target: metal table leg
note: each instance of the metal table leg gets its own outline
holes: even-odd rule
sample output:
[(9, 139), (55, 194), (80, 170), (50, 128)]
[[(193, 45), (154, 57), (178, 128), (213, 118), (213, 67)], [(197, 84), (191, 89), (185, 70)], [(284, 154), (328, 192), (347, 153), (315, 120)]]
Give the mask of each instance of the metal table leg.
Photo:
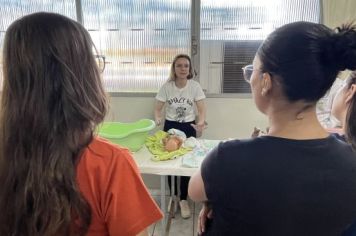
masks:
[(161, 235), (164, 236), (165, 236), (165, 232), (167, 219), (166, 208), (166, 176), (162, 175), (161, 178), (161, 211), (163, 212), (164, 216), (162, 220), (161, 221)]

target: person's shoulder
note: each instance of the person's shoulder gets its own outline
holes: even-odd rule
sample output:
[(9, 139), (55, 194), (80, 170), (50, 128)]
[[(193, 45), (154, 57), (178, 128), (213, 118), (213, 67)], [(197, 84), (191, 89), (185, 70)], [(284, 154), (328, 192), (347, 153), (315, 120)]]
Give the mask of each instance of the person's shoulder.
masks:
[(219, 148), (223, 150), (227, 150), (244, 149), (255, 148), (262, 145), (266, 142), (268, 142), (268, 140), (261, 139), (260, 137), (256, 137), (258, 138), (239, 139), (235, 139), (224, 141), (219, 144)]
[(167, 92), (172, 91), (173, 88), (174, 90), (174, 81), (173, 81), (169, 79), (165, 82), (164, 82), (160, 88), (159, 92)]
[(189, 79), (188, 82), (190, 86), (197, 87), (201, 87), (200, 83), (197, 81), (193, 79)]
[(99, 156), (108, 155), (106, 154), (123, 153), (127, 153), (129, 152), (128, 149), (115, 144), (110, 142), (109, 140), (97, 136), (95, 137), (94, 137), (91, 143), (90, 143), (88, 147), (90, 150), (92, 152)]
[[(91, 186), (96, 189), (106, 189), (110, 183), (110, 179), (115, 179), (119, 178), (124, 175), (128, 176), (133, 173), (137, 174), (138, 170), (134, 160), (129, 150), (121, 147), (117, 145), (113, 144), (106, 140), (98, 137), (94, 137), (90, 144), (83, 150), (78, 163), (77, 168), (77, 177), (82, 186)], [(91, 182), (95, 179), (95, 183)]]
[(91, 164), (104, 165), (112, 165), (114, 161), (115, 162), (124, 162), (128, 161), (131, 162), (132, 156), (129, 150), (126, 148), (121, 147), (115, 144), (111, 143), (107, 140), (99, 137), (94, 137), (92, 141), (89, 145), (84, 152), (84, 158), (89, 162), (91, 162)]
[(256, 137), (258, 138), (236, 139), (221, 142), (218, 146), (216, 151), (216, 155), (220, 158), (229, 159), (238, 159), (243, 160), (246, 158), (250, 159), (259, 158), (267, 152), (273, 153), (277, 150), (280, 145), (280, 143), (274, 141), (264, 137)]
[(170, 79), (167, 80), (167, 81), (163, 83), (162, 87), (165, 88), (169, 88), (173, 87), (174, 83), (174, 81)]
[(345, 142), (347, 142), (346, 139), (345, 135), (341, 133), (330, 133), (330, 136), (336, 138), (338, 140)]
[(353, 156), (355, 155), (355, 153), (350, 143), (348, 143), (346, 138), (345, 135), (341, 135), (337, 133), (331, 133), (329, 137), (330, 142), (328, 146), (330, 149), (330, 151), (334, 151), (348, 153)]
[[(263, 155), (261, 155), (264, 150), (263, 146), (265, 141), (258, 138), (251, 138), (249, 139), (235, 139), (223, 141), (218, 144), (218, 146), (213, 149), (204, 160), (202, 167), (202, 175), (205, 180), (210, 179), (207, 181), (216, 181), (209, 178), (214, 175), (218, 175), (219, 171), (224, 168), (227, 174), (230, 171), (236, 171), (229, 168), (237, 165), (241, 167), (247, 163), (252, 163), (254, 162)], [(212, 172), (217, 171), (214, 173)]]
[(195, 102), (196, 101), (201, 100), (205, 98), (207, 98), (206, 97), (200, 84), (196, 81), (192, 79), (189, 79), (188, 82), (188, 86), (190, 90), (194, 97)]

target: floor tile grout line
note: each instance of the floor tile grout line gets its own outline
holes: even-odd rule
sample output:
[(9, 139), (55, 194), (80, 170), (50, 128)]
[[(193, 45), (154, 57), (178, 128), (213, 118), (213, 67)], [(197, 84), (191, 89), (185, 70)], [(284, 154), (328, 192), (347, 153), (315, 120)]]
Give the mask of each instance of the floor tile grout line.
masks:
[(193, 216), (193, 224), (192, 235), (194, 236), (195, 228), (195, 217), (196, 213), (195, 215), (196, 211), (196, 208), (197, 206), (195, 202), (193, 202), (194, 210), (192, 218)]
[(151, 236), (154, 236), (155, 228), (157, 223), (155, 223), (153, 227), (152, 233)]

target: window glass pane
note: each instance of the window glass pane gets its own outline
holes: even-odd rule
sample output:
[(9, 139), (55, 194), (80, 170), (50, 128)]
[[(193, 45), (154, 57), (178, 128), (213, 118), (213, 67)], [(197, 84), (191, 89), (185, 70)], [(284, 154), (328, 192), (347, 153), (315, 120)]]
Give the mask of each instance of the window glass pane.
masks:
[(201, 3), (201, 40), (262, 40), (272, 31), (279, 26), (296, 21), (302, 21), (319, 22), (319, 1), (311, 0), (271, 0), (267, 1), (253, 0), (239, 0), (237, 1), (223, 0), (218, 1), (214, 0), (203, 0)]
[[(25, 0), (0, 0), (0, 16), (1, 14), (0, 23), (0, 51), (2, 52), (3, 48), (3, 43), (5, 32), (8, 27), (12, 22), (20, 17), (31, 13), (43, 11), (48, 12), (53, 12), (65, 15), (75, 20), (76, 20), (75, 0), (58, 0), (54, 1), (50, 0), (33, 0), (29, 1)], [(0, 80), (2, 84), (2, 69), (3, 65), (2, 60), (2, 53), (0, 55)]]
[(75, 4), (75, 0), (59, 0), (55, 1), (49, 0), (29, 0), (31, 1), (23, 0), (0, 0), (0, 7), (1, 5), (0, 12), (1, 16), (0, 23), (0, 31), (6, 31), (7, 27), (15, 20), (20, 17), (31, 13), (43, 11), (48, 12), (53, 12), (62, 14), (67, 16), (75, 20), (76, 18)]
[(171, 62), (176, 54), (183, 53), (189, 54), (190, 48), (190, 0), (153, 0), (149, 1), (135, 0), (82, 0), (84, 26), (88, 29), (99, 52), (105, 56), (107, 63), (103, 75), (106, 87), (108, 91), (117, 92), (156, 92), (163, 83), (167, 80)]
[[(311, 0), (271, 0), (267, 1), (253, 0), (239, 0), (235, 1), (225, 0), (201, 0), (201, 42), (200, 81), (204, 89), (211, 93), (219, 93), (223, 92), (234, 93), (250, 93), (249, 87), (243, 79), (241, 68), (247, 64), (250, 64), (259, 45), (267, 36), (270, 32), (284, 24), (296, 21), (302, 21), (319, 22), (320, 12), (319, 1)], [(228, 74), (228, 79), (223, 76)]]

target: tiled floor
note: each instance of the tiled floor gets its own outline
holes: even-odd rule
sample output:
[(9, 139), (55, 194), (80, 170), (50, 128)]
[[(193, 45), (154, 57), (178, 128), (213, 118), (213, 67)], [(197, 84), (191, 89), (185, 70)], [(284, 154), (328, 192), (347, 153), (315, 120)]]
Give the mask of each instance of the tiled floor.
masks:
[[(168, 234), (166, 235), (173, 236), (195, 236), (197, 235), (196, 231), (198, 214), (199, 214), (201, 208), (201, 204), (198, 204), (193, 202), (189, 200), (189, 204), (191, 209), (192, 215), (193, 216), (188, 219), (183, 219), (180, 214), (180, 211), (179, 206), (175, 214), (175, 218), (172, 218)], [(161, 222), (157, 222), (156, 224), (151, 226), (149, 229), (149, 235), (152, 236), (162, 236), (161, 232)], [(168, 206), (168, 201), (167, 204)]]

